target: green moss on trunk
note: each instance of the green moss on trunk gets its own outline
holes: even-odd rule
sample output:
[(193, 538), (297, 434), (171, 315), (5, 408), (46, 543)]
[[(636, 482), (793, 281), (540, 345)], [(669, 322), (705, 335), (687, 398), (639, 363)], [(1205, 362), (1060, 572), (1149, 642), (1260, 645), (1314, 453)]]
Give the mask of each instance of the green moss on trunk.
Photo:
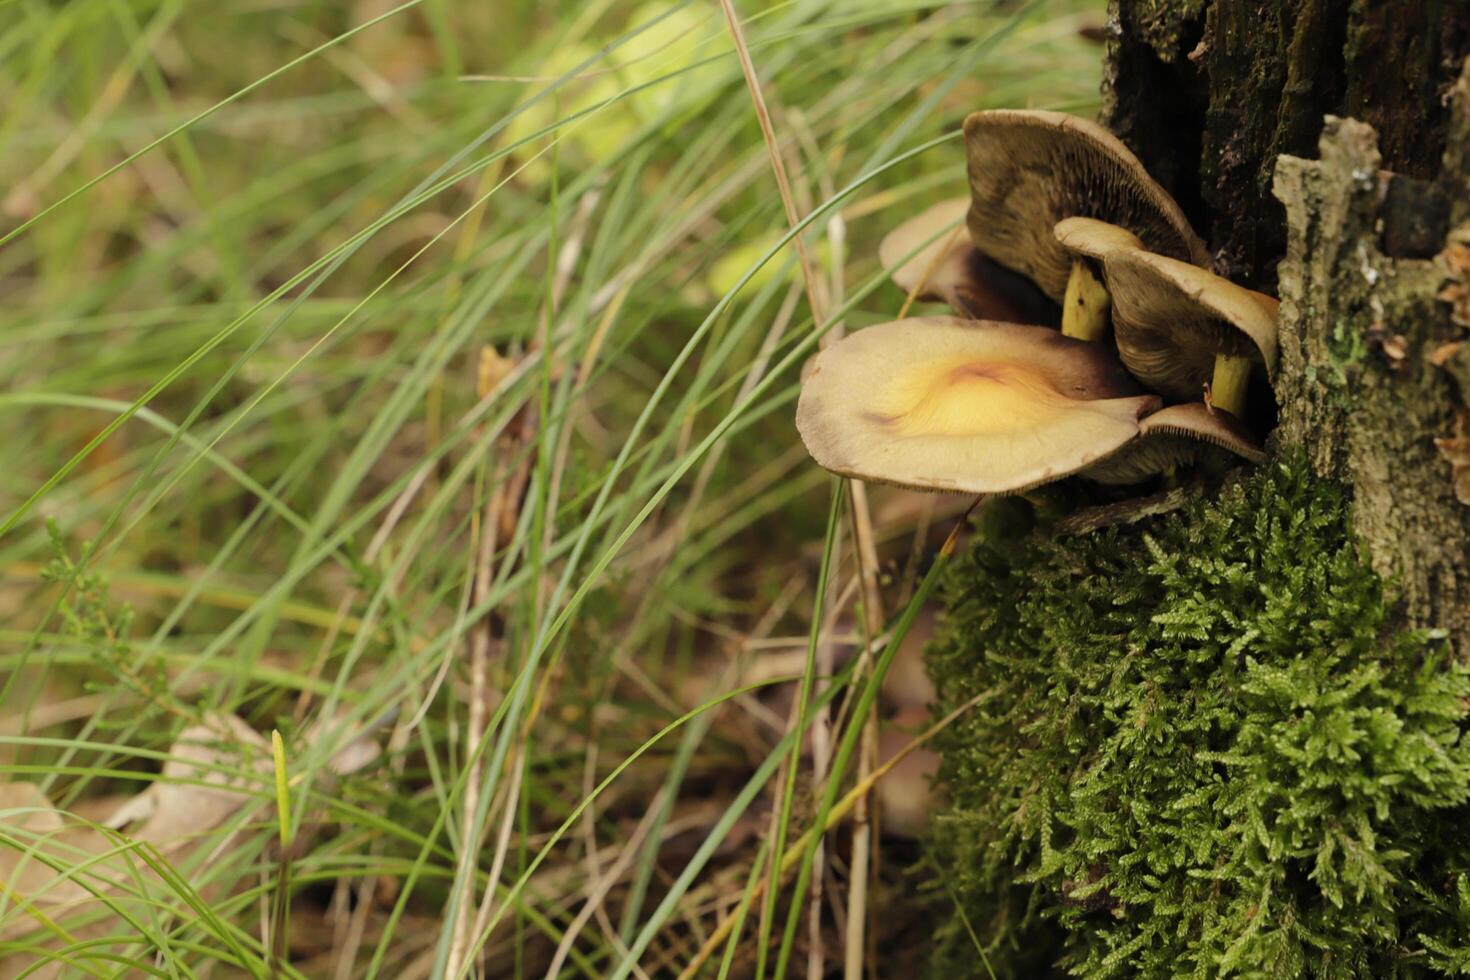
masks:
[(950, 975), (974, 975), (973, 927), (1000, 976), (1032, 977), (1068, 971), (1080, 976), (1425, 976), (1470, 969), (1470, 741), (1464, 737), (1470, 678), (1432, 633), (1396, 630), (1381, 581), (1358, 554), (1341, 492), (1299, 463), (1271, 465), (1210, 501), (1124, 529), (1061, 540), (1035, 535), (1001, 548), (978, 544), (950, 575), (948, 624), (929, 654), (943, 712), (983, 692), (985, 700), (945, 734), (943, 771), (952, 804), (936, 822), (932, 852), (947, 889), (965, 911), (941, 932), (935, 964)]

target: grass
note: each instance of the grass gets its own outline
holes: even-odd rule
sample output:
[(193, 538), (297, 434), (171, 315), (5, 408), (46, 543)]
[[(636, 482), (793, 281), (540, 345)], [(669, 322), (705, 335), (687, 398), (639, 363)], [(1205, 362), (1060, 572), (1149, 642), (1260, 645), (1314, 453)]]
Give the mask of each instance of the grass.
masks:
[[(792, 951), (839, 969), (847, 839), (828, 835), (818, 886), (830, 894), (814, 930), (774, 864), (809, 866), (812, 821), (853, 807), (858, 767), (830, 766), (820, 780), (774, 695), (797, 684), (778, 657), (808, 652), (801, 717), (831, 717), (830, 743), (851, 755), (877, 686), (831, 656), (858, 593), (848, 520), (830, 521), (836, 485), (804, 456), (791, 423), (800, 365), (825, 334), (890, 319), (904, 303), (875, 260), (877, 239), (915, 208), (964, 188), (957, 122), (976, 107), (1030, 105), (1094, 112), (1100, 51), (1077, 34), (1099, 17), (1096, 3), (736, 3), (827, 315), (814, 323), (768, 155), (725, 20), (717, 5), (240, 2), (200, 7), (175, 0), (13, 0), (0, 6), (0, 204), (0, 400), (9, 446), (0, 492), (0, 767), (45, 797), (0, 796), (0, 866), (16, 889), (0, 896), (0, 964), (7, 973), (334, 976), (649, 976), (678, 973), (737, 908), (746, 916), (706, 965), (707, 975), (801, 972)], [(928, 538), (899, 495), (874, 495), (888, 610), (917, 609), (910, 557)], [(921, 910), (892, 903), (871, 920), (870, 955), (906, 956), (923, 944)], [(138, 800), (199, 820), (186, 846), (148, 841), (147, 818), (101, 824)], [(899, 893), (916, 851), (881, 833), (870, 907)], [(192, 766), (164, 765), (190, 726), (218, 734)], [(273, 729), (284, 739), (279, 769), (266, 745)]]

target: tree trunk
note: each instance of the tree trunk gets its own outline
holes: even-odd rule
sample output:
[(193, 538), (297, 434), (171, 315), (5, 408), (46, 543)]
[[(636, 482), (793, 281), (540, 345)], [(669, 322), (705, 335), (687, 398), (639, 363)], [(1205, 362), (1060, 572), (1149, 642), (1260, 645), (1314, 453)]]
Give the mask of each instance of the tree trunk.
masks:
[(1105, 91), (1109, 124), (1174, 195), (1213, 248), (1217, 272), (1282, 299), (1278, 447), (1304, 447), (1319, 474), (1342, 481), (1352, 492), (1354, 524), (1377, 571), (1397, 588), (1407, 623), (1450, 631), (1461, 654), (1470, 657), (1470, 348), (1470, 302), (1459, 283), (1470, 280), (1470, 66), (1470, 2), (1443, 0), (1112, 0)]
[(1019, 520), (985, 522), (947, 582), (945, 621), (928, 653), (941, 713), (979, 702), (938, 737), (948, 810), (931, 825), (932, 856), (959, 915), (936, 934), (936, 975), (971, 972), (977, 942), (1004, 976), (1270, 976), (1409, 978), (1463, 975), (1470, 957), (1470, 676), (1451, 661), (1470, 661), (1470, 54), (1470, 0), (1111, 0), (1106, 120), (1171, 192), (1212, 247), (1217, 272), (1281, 298), (1273, 460), (1206, 494), (1181, 487), (1182, 509), (1097, 533), (1072, 520), (1029, 532)]
[(1450, 0), (1112, 0), (1106, 86), (1107, 122), (1179, 201), (1194, 224), (1214, 247), (1218, 272), (1255, 288), (1273, 291), (1276, 265), (1285, 254), (1286, 232), (1282, 210), (1272, 197), (1272, 176), (1278, 155), (1313, 156), (1327, 114), (1356, 118), (1377, 129), (1385, 169), (1424, 181), (1437, 177), (1447, 144), (1450, 114), (1448, 97), (1470, 47), (1470, 3)]

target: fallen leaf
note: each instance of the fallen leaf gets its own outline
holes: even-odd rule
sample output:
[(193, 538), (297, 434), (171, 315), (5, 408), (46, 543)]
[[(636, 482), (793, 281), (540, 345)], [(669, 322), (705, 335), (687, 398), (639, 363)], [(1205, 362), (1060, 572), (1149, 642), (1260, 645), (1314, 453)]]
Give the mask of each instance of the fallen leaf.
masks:
[[(0, 943), (33, 932), (81, 905), (95, 901), (94, 895), (74, 878), (52, 865), (74, 866), (92, 856), (105, 853), (112, 845), (102, 833), (87, 825), (70, 823), (37, 786), (23, 782), (0, 782), (0, 827), (9, 840), (0, 844)], [(0, 957), (0, 977), (16, 976), (14, 958)], [(106, 867), (96, 863), (84, 875), (93, 883), (105, 874)], [(31, 976), (54, 975), (45, 971)]]
[(1429, 359), (1432, 364), (1437, 367), (1442, 367), (1447, 363), (1457, 354), (1461, 347), (1461, 342), (1444, 343), (1438, 347), (1430, 354)]
[[(327, 769), (339, 777), (361, 771), (382, 756), (382, 750), (374, 735), (375, 731), (397, 717), (395, 710), (376, 723), (365, 727), (359, 726), (356, 730), (349, 733), (327, 762)], [(332, 718), (320, 717), (302, 732), (302, 741), (313, 745), (325, 737), (330, 737), (341, 724), (340, 716)], [(344, 735), (338, 731), (337, 736), (340, 740)]]
[(1451, 466), (1451, 479), (1456, 498), (1463, 504), (1470, 505), (1470, 410), (1461, 409), (1455, 420), (1454, 432), (1451, 437), (1435, 439), (1435, 444), (1441, 455)]
[(480, 350), (477, 373), (477, 395), (483, 399), (496, 389), (511, 373), (515, 365), (514, 361), (502, 355), (492, 345), (485, 345)]
[(185, 728), (177, 737), (159, 778), (136, 798), (126, 803), (104, 823), (118, 830), (137, 824), (125, 833), (167, 851), (217, 827), (247, 803), (266, 794), (265, 783), (246, 774), (269, 775), (272, 766), (269, 749), (264, 739), (236, 715), (210, 714), (205, 723)]
[(1443, 459), (1451, 464), (1451, 478), (1456, 497), (1462, 504), (1470, 505), (1470, 438), (1441, 438), (1434, 441)]

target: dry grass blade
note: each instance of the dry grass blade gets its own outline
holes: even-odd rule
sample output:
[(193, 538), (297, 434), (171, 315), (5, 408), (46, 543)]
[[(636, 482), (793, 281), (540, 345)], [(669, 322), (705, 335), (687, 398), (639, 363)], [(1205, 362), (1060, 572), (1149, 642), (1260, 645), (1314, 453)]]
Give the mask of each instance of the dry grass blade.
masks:
[[(803, 220), (796, 207), (781, 150), (733, 0), (720, 0), (762, 133), (788, 223), (795, 230)], [(868, 800), (864, 797), (858, 799), (852, 861), (852, 894), (849, 906), (845, 974), (851, 980), (861, 973), (870, 849), (875, 846), (868, 817)], [(854, 538), (856, 543), (866, 626), (871, 637), (882, 631), (884, 620), (881, 595), (877, 580), (877, 561), (871, 517), (864, 486), (852, 480), (849, 487)], [(798, 234), (793, 240), (814, 321), (824, 320), (820, 292), (803, 237)], [(819, 976), (823, 970), (821, 959), (820, 914), (823, 874), (818, 872), (811, 897), (813, 958), (808, 973)], [(877, 718), (854, 719), (852, 723), (864, 725), (863, 746), (860, 759), (860, 775), (871, 770), (877, 747)], [(865, 666), (858, 669), (860, 680)]]
[[(990, 696), (982, 692), (942, 718), (861, 780), (833, 806), (819, 834), (809, 830), (796, 840), (780, 858), (778, 876), (783, 882), (799, 865), (804, 855), (823, 834), (842, 823), (856, 806), (858, 800), (870, 794), (879, 781), (914, 752), (968, 711)], [(728, 916), (701, 945), (698, 951), (679, 974), (680, 980), (692, 980), (726, 940), (735, 922), (735, 916)], [(766, 884), (763, 879), (754, 886), (758, 897), (765, 892)]]

